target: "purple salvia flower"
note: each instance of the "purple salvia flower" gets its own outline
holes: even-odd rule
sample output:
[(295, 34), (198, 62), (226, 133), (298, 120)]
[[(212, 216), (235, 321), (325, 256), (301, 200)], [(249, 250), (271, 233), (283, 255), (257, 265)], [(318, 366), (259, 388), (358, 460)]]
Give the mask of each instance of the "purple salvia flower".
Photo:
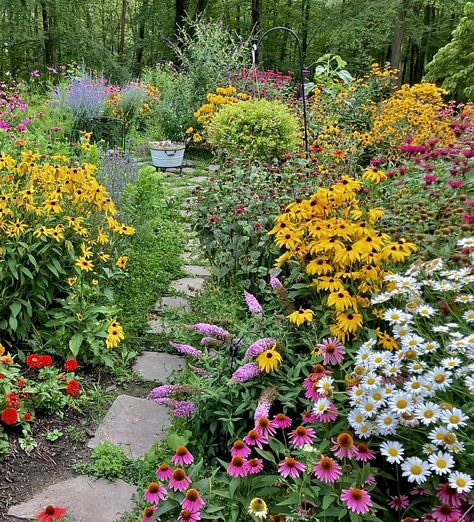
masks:
[(248, 363), (237, 369), (232, 376), (232, 380), (241, 382), (245, 382), (255, 377), (260, 373), (260, 369), (257, 363), (251, 362), (253, 363)]
[(251, 314), (257, 315), (262, 313), (263, 311), (262, 307), (254, 295), (246, 291), (244, 291), (244, 297), (248, 308)]
[(273, 290), (277, 290), (283, 288), (283, 286), (279, 279), (275, 276), (271, 276), (270, 279), (270, 285)]
[(173, 342), (169, 344), (179, 352), (190, 357), (198, 359), (202, 357), (203, 357), (204, 353), (201, 351), (191, 346), (186, 344), (174, 343)]
[(276, 343), (275, 339), (271, 338), (263, 338), (258, 340), (251, 345), (250, 345), (245, 354), (245, 358), (257, 356), (264, 351), (272, 347)]
[(192, 415), (196, 407), (196, 404), (190, 401), (175, 401), (175, 404), (173, 408), (173, 415), (176, 417), (188, 417)]
[(232, 337), (232, 336), (229, 332), (222, 328), (208, 323), (198, 323), (194, 325), (193, 324), (192, 329), (201, 334), (207, 336), (211, 336), (216, 337), (222, 339), (228, 339)]

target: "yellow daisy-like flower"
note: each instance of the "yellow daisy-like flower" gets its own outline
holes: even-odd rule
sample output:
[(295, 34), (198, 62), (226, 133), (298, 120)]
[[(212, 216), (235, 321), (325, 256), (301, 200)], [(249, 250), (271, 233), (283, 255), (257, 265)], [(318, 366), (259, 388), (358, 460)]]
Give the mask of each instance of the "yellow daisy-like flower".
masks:
[(73, 286), (75, 285), (77, 281), (77, 277), (71, 277), (67, 279), (69, 286)]
[(0, 358), (0, 362), (1, 364), (12, 365), (14, 361), (13, 362), (13, 357), (9, 355), (5, 355), (1, 357)]
[(128, 262), (128, 257), (126, 256), (122, 256), (118, 258), (116, 262), (116, 266), (120, 268), (125, 268)]
[(256, 360), (257, 364), (262, 372), (269, 373), (274, 370), (278, 367), (282, 360), (280, 353), (273, 348), (269, 348), (271, 349), (266, 350), (257, 356)]
[(78, 266), (81, 270), (89, 272), (93, 270), (93, 266), (92, 262), (87, 259), (83, 256), (80, 256), (76, 261), (76, 266)]
[(5, 348), (0, 342), (0, 356), (3, 356), (5, 352)]
[(311, 322), (313, 320), (314, 316), (314, 312), (310, 309), (300, 309), (296, 311), (287, 316), (290, 322), (294, 323), (298, 326), (302, 325), (305, 321)]
[(258, 497), (254, 497), (250, 502), (249, 506), (248, 513), (259, 519), (266, 519), (268, 512), (268, 508), (266, 502), (262, 499)]
[(358, 313), (350, 313), (342, 312), (337, 314), (336, 318), (338, 325), (343, 332), (355, 333), (362, 325), (363, 321), (362, 315)]
[(110, 259), (110, 255), (108, 253), (101, 251), (98, 255), (100, 259), (100, 260), (105, 262), (109, 260)]
[(114, 320), (108, 328), (108, 334), (106, 340), (106, 346), (109, 348), (116, 348), (125, 337), (122, 328), (118, 322)]
[(340, 290), (339, 292), (333, 292), (329, 294), (327, 301), (327, 305), (334, 307), (338, 311), (343, 311), (353, 306), (353, 300), (351, 296), (348, 292), (344, 290)]

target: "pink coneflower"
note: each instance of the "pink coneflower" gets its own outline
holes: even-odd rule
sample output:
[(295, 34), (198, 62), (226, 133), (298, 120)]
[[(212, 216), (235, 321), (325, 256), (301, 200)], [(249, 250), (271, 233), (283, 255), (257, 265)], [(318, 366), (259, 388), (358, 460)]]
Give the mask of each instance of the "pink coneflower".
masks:
[(409, 500), (408, 496), (404, 495), (398, 495), (396, 496), (392, 496), (390, 497), (389, 506), (396, 511), (400, 511), (406, 509), (409, 504)]
[(371, 460), (375, 458), (375, 453), (364, 443), (360, 443), (356, 446), (357, 450), (357, 454), (355, 456), (355, 460), (363, 462), (366, 462)]
[(185, 446), (178, 446), (175, 453), (171, 459), (174, 464), (182, 466), (191, 464), (194, 460), (193, 456), (192, 455), (187, 449)]
[(318, 389), (317, 385), (317, 381), (313, 382), (312, 381), (311, 387), (307, 388), (305, 395), (305, 397), (315, 402), (320, 399), (325, 397), (325, 395)]
[(191, 488), (186, 491), (185, 496), (181, 505), (183, 509), (186, 509), (192, 512), (199, 511), (206, 503), (200, 495), (198, 490)]
[(436, 491), (436, 496), (442, 503), (450, 505), (454, 507), (459, 507), (466, 499), (466, 495), (458, 492), (447, 483), (442, 483), (437, 486)]
[(246, 445), (244, 441), (240, 440), (236, 440), (233, 444), (232, 448), (231, 449), (231, 453), (232, 457), (237, 456), (244, 458), (244, 459), (249, 456), (251, 452), (250, 448)]
[(323, 361), (324, 364), (337, 365), (343, 360), (345, 352), (344, 346), (335, 338), (330, 338), (317, 345), (319, 349), (319, 354), (323, 355), (324, 358)]
[(452, 522), (458, 520), (462, 514), (460, 510), (456, 507), (451, 506), (445, 503), (437, 506), (432, 510), (432, 515), (434, 519), (440, 522)]
[(267, 437), (276, 433), (275, 427), (273, 423), (267, 418), (269, 417), (262, 416), (256, 420), (256, 423), (255, 428), (263, 437)]
[(262, 449), (263, 445), (264, 444), (268, 444), (268, 438), (264, 436), (255, 429), (249, 431), (247, 435), (243, 438), (244, 442), (249, 446), (256, 446)]
[(151, 482), (148, 487), (144, 494), (144, 499), (149, 503), (154, 504), (158, 504), (162, 500), (166, 499), (167, 493), (167, 489), (155, 482)]
[(333, 403), (330, 403), (328, 409), (322, 413), (318, 412), (314, 412), (316, 419), (323, 423), (333, 422), (334, 421), (338, 418), (339, 414), (338, 410), (337, 409)]
[(430, 495), (431, 493), (431, 491), (429, 489), (421, 487), (422, 486), (416, 486), (411, 490), (410, 494), (416, 496), (418, 495), (423, 496)]
[(450, 179), (448, 182), (448, 185), (452, 188), (461, 188), (464, 184), (465, 183), (461, 180)]
[(348, 508), (358, 514), (367, 513), (370, 509), (372, 505), (371, 497), (368, 492), (362, 489), (354, 488), (350, 488), (348, 489), (343, 489), (340, 499), (345, 502)]
[(195, 522), (201, 520), (201, 515), (199, 511), (197, 511), (193, 512), (187, 509), (183, 509), (179, 515), (178, 518), (178, 522)]
[(331, 371), (326, 369), (323, 364), (316, 364), (313, 369), (313, 371), (310, 375), (310, 376), (314, 382), (315, 381), (325, 376), (330, 375), (331, 375)]
[(262, 459), (256, 458), (252, 458), (254, 459), (251, 459), (245, 463), (245, 469), (248, 474), (256, 474), (260, 473), (263, 469), (264, 465)]
[(272, 422), (278, 428), (284, 429), (290, 427), (292, 423), (292, 421), (288, 416), (283, 413), (278, 413), (280, 414), (275, 415)]
[(301, 472), (304, 472), (306, 468), (305, 465), (299, 462), (295, 458), (289, 457), (282, 462), (278, 464), (278, 469), (281, 475), (286, 479), (290, 474), (293, 478), (297, 478)]
[(375, 484), (376, 483), (376, 479), (374, 475), (370, 474), (369, 474), (366, 479), (362, 484), (362, 486), (371, 486)]
[[(159, 508), (156, 506), (149, 506), (144, 509), (142, 522), (151, 522), (151, 518), (155, 512)], [(155, 520), (159, 522), (162, 519), (158, 518)]]
[(342, 432), (344, 433), (339, 434), (336, 440), (332, 439), (333, 444), (331, 447), (331, 451), (339, 458), (354, 458), (357, 453), (357, 449), (354, 444), (352, 435), (346, 432)]
[(320, 480), (327, 483), (332, 483), (339, 479), (342, 474), (341, 467), (336, 461), (329, 457), (321, 456), (321, 460), (317, 462), (313, 470), (316, 477)]
[(170, 479), (173, 473), (173, 470), (168, 464), (164, 463), (157, 468), (156, 473), (157, 476), (160, 480), (165, 481)]
[(176, 468), (173, 472), (169, 482), (169, 487), (175, 491), (182, 491), (186, 490), (191, 482), (190, 478), (186, 474), (184, 470), (180, 468)]
[(317, 420), (317, 416), (313, 413), (315, 412), (309, 411), (311, 412), (304, 412), (302, 415), (302, 423), (305, 424), (309, 424), (313, 423)]
[(246, 466), (246, 460), (239, 456), (234, 456), (228, 466), (227, 473), (233, 477), (244, 477), (247, 475)]
[(311, 444), (316, 434), (313, 428), (307, 428), (303, 426), (299, 426), (290, 433), (289, 439), (292, 444), (296, 447), (300, 447), (306, 444)]

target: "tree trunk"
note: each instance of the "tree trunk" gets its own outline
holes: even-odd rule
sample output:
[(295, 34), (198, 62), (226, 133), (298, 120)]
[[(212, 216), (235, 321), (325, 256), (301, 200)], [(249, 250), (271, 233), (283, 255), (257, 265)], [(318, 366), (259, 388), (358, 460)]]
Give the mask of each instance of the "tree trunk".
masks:
[(53, 54), (50, 21), (50, 17), (48, 11), (47, 0), (41, 0), (42, 21), (44, 38), (44, 62), (46, 66), (52, 64), (52, 56)]
[(414, 68), (414, 83), (420, 83), (423, 77), (424, 68), (428, 44), (429, 44), (430, 30), (430, 24), (433, 20), (434, 10), (433, 6), (427, 4), (424, 9), (423, 28), (423, 32), (422, 36), (418, 50), (416, 62)]
[(198, 20), (202, 14), (203, 14), (207, 7), (209, 2), (209, 0), (198, 0), (193, 18), (194, 21)]
[(125, 39), (126, 20), (127, 12), (127, 0), (122, 0), (121, 13), (120, 19), (119, 42), (118, 51), (119, 63), (124, 64)]
[[(391, 57), (390, 59), (391, 67), (400, 70), (401, 63), (402, 49), (405, 34), (406, 22), (407, 0), (402, 0), (399, 11), (394, 33), (392, 40), (391, 51)], [(400, 85), (403, 79), (403, 74), (398, 73), (397, 84)]]
[(139, 16), (137, 38), (136, 52), (135, 59), (135, 70), (138, 75), (141, 70), (143, 58), (144, 50), (145, 31), (146, 25), (146, 21), (148, 10), (148, 0), (143, 0), (140, 11)]
[[(262, 0), (252, 0), (251, 8), (252, 26), (252, 30), (256, 38), (259, 38), (261, 30), (262, 6)], [(256, 56), (256, 60), (257, 64), (261, 64), (263, 59), (263, 52), (262, 45), (260, 45), (257, 50)]]

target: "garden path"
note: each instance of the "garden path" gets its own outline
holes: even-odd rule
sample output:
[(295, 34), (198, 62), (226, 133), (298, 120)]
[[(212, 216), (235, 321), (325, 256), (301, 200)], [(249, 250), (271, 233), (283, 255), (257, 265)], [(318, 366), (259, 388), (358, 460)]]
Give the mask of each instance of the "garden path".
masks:
[[(135, 506), (133, 499), (136, 487), (119, 479), (113, 483), (100, 478), (82, 475), (55, 483), (32, 497), (29, 501), (11, 507), (8, 512), (8, 520), (30, 520), (48, 504), (56, 505), (68, 508), (68, 514), (75, 522), (114, 522), (120, 520), (122, 515), (133, 510)], [(169, 425), (168, 410), (164, 407), (157, 405), (145, 398), (122, 394), (117, 397), (105, 415), (94, 436), (88, 443), (88, 447), (94, 448), (104, 440), (122, 446), (132, 459), (143, 457), (153, 444), (166, 436)], [(156, 314), (149, 320), (150, 334), (167, 336), (171, 331), (164, 314), (168, 310), (180, 310), (189, 311), (191, 307), (191, 300), (201, 291), (210, 272), (205, 266), (191, 263), (199, 261), (198, 245), (188, 224), (184, 223), (186, 232), (189, 237), (182, 255), (186, 276), (172, 282), (171, 289), (179, 295), (161, 298), (155, 305)], [(174, 354), (144, 351), (135, 362), (134, 369), (144, 381), (165, 383), (173, 373), (185, 367), (184, 358)], [(166, 180), (171, 194), (183, 199), (181, 216), (185, 219), (191, 216), (197, 198), (185, 196), (189, 191), (206, 182), (208, 177), (201, 175), (192, 176), (198, 173), (192, 164), (188, 164), (183, 170), (183, 178), (172, 172)], [(209, 173), (215, 172), (216, 167), (211, 165), (207, 168)]]

